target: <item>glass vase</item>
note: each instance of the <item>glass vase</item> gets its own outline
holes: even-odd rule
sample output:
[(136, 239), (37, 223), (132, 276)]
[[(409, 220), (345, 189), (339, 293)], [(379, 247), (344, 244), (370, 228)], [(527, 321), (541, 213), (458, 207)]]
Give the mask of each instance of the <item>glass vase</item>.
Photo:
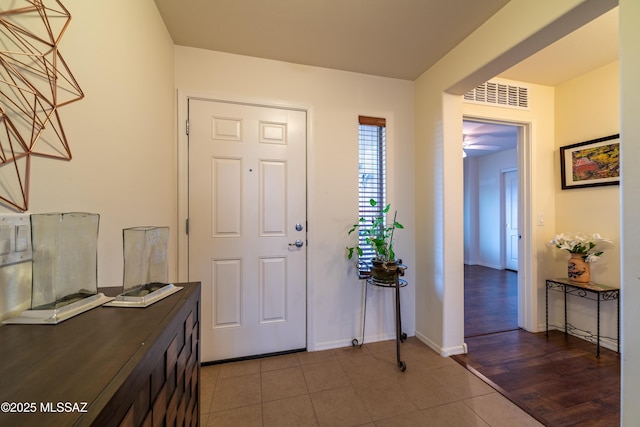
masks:
[(52, 213), (48, 214), (34, 214), (30, 215), (33, 254), (32, 273), (32, 310), (44, 310), (57, 309), (97, 294), (97, 248), (99, 215), (90, 213)]
[(150, 226), (128, 228), (123, 230), (124, 275), (123, 282), (123, 296), (132, 297), (141, 297), (157, 290), (168, 284), (168, 258), (167, 253), (168, 249), (169, 227), (154, 227)]

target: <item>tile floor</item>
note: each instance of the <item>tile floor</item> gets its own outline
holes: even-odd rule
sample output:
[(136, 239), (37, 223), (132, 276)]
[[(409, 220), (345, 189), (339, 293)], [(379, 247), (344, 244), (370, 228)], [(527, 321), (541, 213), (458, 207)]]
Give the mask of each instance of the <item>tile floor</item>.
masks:
[(399, 371), (396, 362), (395, 340), (367, 344), (363, 346), (313, 352), (308, 352), (201, 367), (201, 426), (208, 426), (423, 426), (450, 426), (455, 427), (478, 426), (542, 426), (538, 422), (453, 360), (441, 357), (415, 338), (409, 338), (401, 347), (401, 355), (407, 366), (405, 373)]

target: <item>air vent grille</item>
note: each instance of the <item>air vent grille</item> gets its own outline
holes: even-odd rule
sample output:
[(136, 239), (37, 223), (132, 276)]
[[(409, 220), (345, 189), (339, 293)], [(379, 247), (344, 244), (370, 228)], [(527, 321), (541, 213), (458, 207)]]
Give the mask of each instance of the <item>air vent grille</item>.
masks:
[(528, 88), (525, 87), (493, 82), (486, 82), (467, 92), (463, 97), (465, 101), (520, 109), (529, 109), (528, 92)]

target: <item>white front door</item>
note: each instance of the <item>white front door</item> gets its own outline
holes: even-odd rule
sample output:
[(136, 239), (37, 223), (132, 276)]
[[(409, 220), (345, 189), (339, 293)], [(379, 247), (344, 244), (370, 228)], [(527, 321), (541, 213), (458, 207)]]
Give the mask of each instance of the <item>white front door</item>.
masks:
[(189, 280), (202, 282), (201, 338), (202, 346), (201, 361), (222, 360), (306, 348), (306, 111), (203, 100), (189, 99)]
[(517, 171), (510, 171), (503, 174), (504, 181), (505, 203), (505, 225), (506, 229), (505, 234), (505, 268), (514, 271), (518, 271), (518, 245), (519, 241), (518, 224), (518, 175)]

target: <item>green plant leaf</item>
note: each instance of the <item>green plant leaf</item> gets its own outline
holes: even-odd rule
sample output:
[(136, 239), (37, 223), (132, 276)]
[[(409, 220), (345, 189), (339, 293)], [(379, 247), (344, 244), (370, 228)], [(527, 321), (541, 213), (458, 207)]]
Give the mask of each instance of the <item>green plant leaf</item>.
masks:
[(348, 259), (352, 259), (353, 256), (354, 248), (351, 248), (347, 247), (348, 253)]

